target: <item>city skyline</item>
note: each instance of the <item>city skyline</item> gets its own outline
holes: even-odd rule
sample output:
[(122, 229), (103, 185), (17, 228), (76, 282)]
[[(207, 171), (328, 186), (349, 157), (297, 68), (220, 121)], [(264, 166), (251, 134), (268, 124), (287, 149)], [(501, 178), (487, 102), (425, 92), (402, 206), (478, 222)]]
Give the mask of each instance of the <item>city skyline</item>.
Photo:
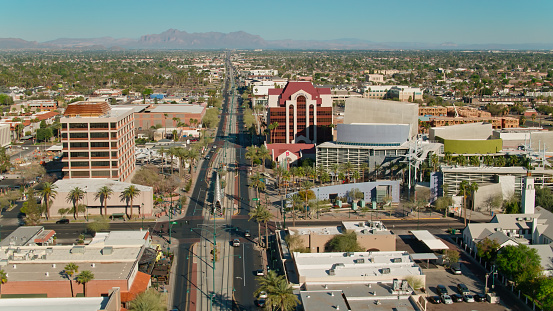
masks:
[(180, 3), (172, 0), (156, 1), (126, 1), (109, 2), (104, 0), (89, 2), (59, 0), (48, 2), (29, 0), (3, 4), (4, 11), (14, 13), (5, 15), (0, 22), (0, 38), (20, 38), (26, 40), (43, 42), (60, 38), (92, 38), (105, 37), (138, 39), (142, 35), (162, 33), (168, 29), (176, 29), (190, 33), (243, 31), (270, 40), (330, 40), (350, 38), (375, 42), (420, 42), (438, 44), (448, 43), (463, 44), (506, 44), (553, 43), (553, 35), (548, 29), (546, 12), (553, 8), (553, 1), (536, 1), (533, 6), (521, 6), (513, 1), (465, 1), (461, 4), (456, 2), (427, 1), (423, 4), (401, 0), (383, 3), (348, 1), (338, 4), (326, 0), (315, 3), (284, 1), (279, 3), (246, 1), (239, 4), (222, 1)]

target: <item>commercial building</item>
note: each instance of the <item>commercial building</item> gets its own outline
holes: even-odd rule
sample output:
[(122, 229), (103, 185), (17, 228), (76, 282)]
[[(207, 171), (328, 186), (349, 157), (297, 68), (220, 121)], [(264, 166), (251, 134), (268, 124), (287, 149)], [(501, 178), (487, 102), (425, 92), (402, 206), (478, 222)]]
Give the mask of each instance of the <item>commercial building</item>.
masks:
[(301, 143), (317, 144), (332, 139), (332, 127), (333, 121), (331, 93), (329, 88), (315, 88), (311, 82), (305, 82), (295, 81), (289, 83), (283, 88), (269, 89), (268, 104), (268, 112), (267, 124), (278, 123), (278, 126), (272, 132), (270, 136), (271, 143), (284, 143), (288, 144)]
[(134, 144), (135, 133), (133, 108), (118, 106), (112, 107), (106, 103), (77, 102), (69, 105), (60, 121), (63, 147), (64, 177), (69, 179), (80, 178), (108, 178), (119, 181), (125, 181), (135, 169)]
[(122, 192), (133, 184), (140, 192), (137, 197), (133, 199), (133, 215), (144, 216), (151, 216), (153, 208), (153, 188), (151, 187), (122, 182), (114, 181), (110, 179), (100, 178), (80, 178), (78, 179), (65, 179), (59, 180), (54, 183), (57, 193), (50, 206), (50, 212), (52, 216), (58, 215), (60, 210), (68, 207), (73, 203), (68, 203), (66, 198), (69, 192), (76, 187), (78, 187), (85, 192), (83, 199), (79, 203), (87, 206), (86, 215), (98, 215), (103, 214), (104, 204), (103, 198), (96, 198), (99, 189), (105, 186), (113, 190), (111, 197), (107, 201), (107, 215), (121, 215), (130, 214), (130, 203), (120, 198)]
[(404, 280), (410, 277), (418, 279), (424, 284), (426, 279), (421, 269), (411, 258), (407, 252), (397, 251), (383, 252), (317, 253), (302, 253), (294, 252), (295, 266), (298, 273), (300, 285), (307, 283), (329, 284), (341, 282), (355, 283), (370, 282), (374, 282), (393, 283), (394, 279)]
[(357, 241), (362, 248), (368, 251), (395, 251), (396, 236), (389, 231), (380, 221), (367, 221), (349, 222), (343, 221), (341, 225), (337, 226), (321, 227), (289, 227), (288, 231), (290, 235), (296, 235), (300, 237), (301, 243), (301, 247), (305, 249), (309, 249), (311, 253), (327, 252), (327, 243), (334, 237), (343, 233), (347, 230), (349, 232), (356, 232), (357, 236)]
[(11, 128), (10, 124), (0, 124), (0, 147), (4, 147), (10, 144), (11, 142)]
[(364, 87), (364, 97), (372, 99), (394, 99), (398, 100), (402, 102), (414, 102), (423, 99), (423, 93), (421, 89), (412, 87), (397, 85), (372, 85)]
[(40, 226), (23, 226), (19, 227), (11, 233), (6, 237), (4, 237), (0, 243), (0, 247), (3, 246), (38, 246), (36, 245), (46, 246), (52, 244), (54, 240), (55, 230), (47, 230)]
[[(88, 245), (20, 246), (0, 246), (0, 261), (9, 281), (0, 287), (2, 298), (15, 297), (21, 298), (30, 297), (65, 297), (80, 296), (93, 297), (108, 296), (114, 287), (119, 287), (122, 295), (137, 294), (147, 289), (150, 284), (150, 275), (139, 271), (138, 263), (146, 248), (151, 247), (151, 238), (148, 231), (119, 231), (106, 234), (100, 234)], [(87, 270), (94, 274), (94, 279), (86, 284), (86, 294), (83, 290), (83, 286), (78, 284), (74, 279), (70, 280), (69, 276), (63, 271), (68, 263), (75, 263), (79, 268), (78, 273)]]
[(151, 106), (137, 105), (135, 107), (135, 117), (134, 124), (135, 128), (140, 130), (147, 129), (153, 126), (160, 126), (164, 128), (169, 127), (177, 127), (179, 122), (186, 124), (199, 126), (206, 112), (207, 108), (205, 104), (201, 105), (185, 104), (160, 104)]

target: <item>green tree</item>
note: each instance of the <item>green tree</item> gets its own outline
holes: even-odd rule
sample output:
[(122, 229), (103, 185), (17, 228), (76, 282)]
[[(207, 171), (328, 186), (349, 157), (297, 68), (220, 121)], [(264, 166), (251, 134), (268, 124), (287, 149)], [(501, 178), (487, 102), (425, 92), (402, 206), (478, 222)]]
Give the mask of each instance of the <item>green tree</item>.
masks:
[(85, 193), (81, 188), (77, 187), (71, 189), (67, 195), (66, 197), (66, 201), (73, 204), (73, 211), (74, 219), (77, 219), (79, 210), (78, 206), (80, 201), (84, 198)]
[(41, 207), (37, 204), (37, 200), (34, 193), (34, 189), (30, 188), (27, 192), (27, 200), (23, 204), (22, 209), (21, 207), (21, 212), (25, 214), (25, 224), (33, 226), (39, 224), (42, 213)]
[(259, 285), (258, 289), (253, 293), (257, 298), (262, 291), (267, 292), (267, 304), (274, 310), (288, 311), (295, 310), (299, 302), (296, 296), (293, 292), (293, 288), (288, 283), (284, 276), (279, 275), (278, 276), (274, 270), (270, 270), (264, 277), (256, 277), (256, 280)]
[[(0, 294), (1, 292), (1, 288), (2, 284), (4, 284), (8, 282), (8, 276), (6, 272), (2, 269), (0, 269)], [(1, 293), (0, 296), (1, 298)]]
[(76, 296), (74, 294), (72, 283), (74, 274), (78, 273), (79, 269), (79, 266), (74, 263), (70, 262), (64, 267), (64, 271), (63, 272), (70, 282), (71, 291), (71, 295), (72, 297)]
[(265, 171), (265, 160), (270, 160), (271, 158), (271, 152), (264, 146), (266, 145), (262, 145), (258, 148), (257, 149), (257, 159), (261, 160), (262, 164), (263, 171)]
[(531, 294), (533, 298), (537, 301), (538, 305), (541, 306), (542, 310), (553, 310), (553, 278), (549, 277), (542, 276), (535, 279), (527, 284), (529, 285), (526, 290), (530, 289)]
[(85, 297), (87, 296), (86, 289), (86, 283), (90, 282), (91, 281), (95, 278), (94, 274), (90, 271), (86, 270), (84, 270), (76, 277), (77, 282), (83, 285), (83, 292)]
[(535, 193), (536, 191), (536, 206), (540, 206), (550, 211), (553, 211), (553, 191), (547, 187), (542, 187), (536, 186)]
[(256, 198), (259, 198), (259, 191), (262, 190), (262, 191), (265, 190), (266, 185), (264, 181), (264, 177), (259, 173), (258, 172), (251, 176), (250, 177), (250, 187), (252, 187), (256, 189)]
[(443, 256), (444, 261), (446, 261), (448, 267), (452, 267), (451, 266), (459, 261), (460, 256), (459, 252), (453, 249), (450, 249), (446, 250)]
[(87, 223), (87, 229), (91, 232), (95, 233), (103, 231), (109, 231), (110, 225), (109, 221), (107, 218), (100, 216), (96, 217), (94, 217), (91, 221)]
[(342, 234), (334, 236), (327, 244), (328, 249), (332, 252), (360, 252), (364, 250), (360, 245), (357, 240), (357, 236), (355, 231), (349, 231), (345, 230)]
[(497, 269), (517, 285), (535, 279), (540, 275), (542, 270), (540, 262), (540, 257), (538, 254), (536, 249), (532, 249), (523, 244), (521, 244), (516, 246), (508, 245), (501, 249), (497, 256), (496, 263)]
[(466, 204), (467, 206), (466, 199), (470, 192), (470, 185), (468, 181), (466, 180), (462, 180), (459, 187), (459, 195), (463, 196), (463, 200), (464, 220), (464, 224), (466, 228), (467, 221), (467, 217)]
[(135, 198), (139, 195), (141, 191), (135, 186), (131, 185), (126, 188), (123, 191), (120, 196), (120, 200), (122, 201), (126, 201), (128, 206), (129, 201), (130, 203), (130, 214), (129, 218), (130, 220), (133, 216), (133, 202)]
[[(272, 217), (272, 214), (268, 211), (266, 207), (262, 205), (258, 205), (253, 209), (251, 209), (248, 215), (249, 215), (249, 220), (255, 219), (258, 225), (258, 244), (261, 245), (261, 237), (260, 226), (262, 222), (266, 224)], [(267, 231), (267, 227), (266, 225), (266, 229)]]
[(254, 162), (258, 159), (258, 155), (257, 148), (259, 147), (253, 146), (248, 146), (250, 147), (246, 147), (246, 151), (245, 156), (246, 159), (250, 160), (252, 168), (254, 166)]
[(150, 288), (145, 291), (137, 295), (135, 299), (129, 302), (129, 311), (163, 311), (167, 310), (164, 295), (152, 288)]
[(301, 183), (300, 188), (301, 186), (301, 192), (300, 190), (299, 195), (303, 197), (305, 201), (304, 210), (305, 208), (305, 217), (307, 220), (308, 216), (308, 200), (314, 198), (314, 192), (310, 189), (313, 187), (313, 183), (310, 181), (306, 180)]
[(480, 257), (489, 263), (493, 263), (497, 257), (497, 253), (499, 249), (499, 243), (495, 240), (490, 239), (487, 237), (478, 242), (477, 245), (477, 253), (479, 257)]
[(50, 219), (50, 205), (52, 201), (56, 197), (57, 193), (57, 186), (53, 184), (48, 182), (44, 182), (42, 185), (42, 189), (40, 190), (40, 194), (42, 197), (44, 202), (46, 214), (46, 219)]
[[(113, 192), (112, 188), (108, 186), (102, 186), (98, 191), (95, 196), (95, 200), (99, 200), (103, 203), (104, 209), (104, 215), (107, 216), (107, 202), (110, 198), (112, 196)], [(102, 208), (100, 208), (100, 213), (102, 216)]]
[(5, 172), (12, 166), (10, 161), (10, 157), (6, 154), (6, 149), (3, 147), (1, 147), (0, 150), (0, 173), (4, 173)]

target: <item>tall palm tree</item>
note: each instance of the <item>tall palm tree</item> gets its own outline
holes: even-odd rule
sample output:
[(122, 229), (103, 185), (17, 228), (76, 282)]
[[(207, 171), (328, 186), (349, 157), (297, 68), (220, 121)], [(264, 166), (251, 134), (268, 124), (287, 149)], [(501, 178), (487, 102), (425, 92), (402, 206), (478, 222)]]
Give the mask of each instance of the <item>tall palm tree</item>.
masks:
[(85, 297), (87, 296), (86, 293), (86, 283), (90, 282), (91, 281), (95, 278), (94, 274), (90, 271), (86, 270), (83, 270), (77, 277), (77, 282), (83, 285), (83, 292)]
[(250, 160), (252, 168), (254, 165), (254, 163), (258, 156), (257, 147), (252, 145), (253, 146), (246, 147), (246, 151), (245, 156), (246, 159)]
[(188, 157), (188, 150), (181, 147), (178, 147), (174, 149), (174, 153), (175, 157), (179, 160), (179, 176), (183, 177), (183, 172), (185, 168), (185, 162)]
[(469, 182), (466, 180), (462, 180), (459, 187), (459, 195), (462, 195), (463, 197), (463, 204), (464, 218), (464, 222), (465, 228), (467, 223), (466, 200), (467, 196), (470, 190), (469, 191), (470, 187)]
[(277, 178), (277, 183), (279, 190), (280, 188), (282, 177), (284, 174), (286, 170), (281, 166), (280, 165), (275, 168), (274, 172)]
[(72, 279), (74, 274), (77, 273), (78, 273), (79, 266), (74, 263), (70, 262), (64, 268), (64, 272), (67, 277), (70, 281), (71, 293), (72, 297), (74, 297), (74, 294), (72, 284)]
[(260, 226), (261, 222), (265, 222), (265, 223), (270, 220), (272, 216), (265, 206), (261, 205), (259, 205), (254, 209), (250, 210), (249, 215), (249, 220), (255, 219), (255, 220), (258, 224), (258, 244), (261, 245), (261, 239)]
[(163, 169), (162, 170), (164, 173), (164, 167), (163, 163), (165, 159), (165, 166), (167, 163), (167, 161), (165, 157), (167, 154), (168, 150), (166, 148), (162, 147), (160, 147), (157, 152), (159, 153), (162, 158), (161, 161)]
[(305, 207), (304, 205), (305, 211), (305, 217), (307, 220), (308, 214), (308, 204), (309, 192), (312, 187), (313, 187), (313, 183), (309, 181), (306, 180), (301, 183), (301, 188), (305, 198)]
[(76, 188), (71, 189), (67, 195), (66, 200), (68, 202), (73, 204), (73, 209), (74, 219), (78, 218), (78, 202), (84, 198), (85, 191), (78, 187), (74, 187)]
[(46, 219), (48, 220), (50, 217), (50, 207), (51, 199), (55, 198), (57, 194), (57, 190), (54, 190), (58, 187), (52, 183), (46, 182), (42, 184), (44, 185), (40, 191), (40, 194), (42, 197), (44, 201), (46, 213)]
[(264, 146), (266, 145), (262, 145), (258, 148), (257, 149), (257, 156), (261, 161), (263, 171), (265, 171), (265, 166), (266, 160), (270, 160), (272, 158), (271, 156), (271, 152)]
[(303, 177), (307, 176), (306, 175), (305, 168), (302, 166), (298, 166), (300, 167), (296, 167), (296, 171), (295, 174), (299, 179), (298, 183), (299, 182), (301, 182)]
[(469, 219), (469, 224), (471, 219), (472, 213), (472, 211), (475, 210), (474, 194), (479, 188), (478, 184), (476, 182), (472, 182), (469, 187), (470, 195), (471, 193), (472, 203), (472, 209), (470, 210)]
[(453, 154), (449, 151), (448, 151), (444, 153), (444, 158), (443, 158), (447, 165), (451, 165), (450, 164), (453, 158), (452, 155)]
[(129, 219), (132, 218), (133, 214), (133, 204), (134, 198), (136, 198), (141, 192), (136, 186), (132, 185), (124, 189), (120, 196), (121, 201), (125, 201), (129, 202), (130, 200), (130, 214)]
[(360, 168), (362, 172), (362, 182), (366, 181), (365, 180), (365, 173), (369, 170), (369, 166), (368, 163), (364, 162), (362, 163), (361, 164)]
[(353, 171), (352, 175), (352, 179), (353, 178), (355, 183), (357, 183), (357, 181), (360, 177), (360, 175), (359, 171), (355, 170), (357, 171)]
[(351, 177), (351, 171), (354, 169), (354, 165), (349, 161), (343, 164), (343, 168), (349, 180)]
[[(108, 186), (102, 186), (98, 191), (95, 196), (95, 200), (99, 200), (103, 203), (104, 209), (104, 215), (107, 216), (107, 203), (108, 199), (112, 196), (113, 192), (112, 188)], [(102, 209), (100, 209), (101, 213), (99, 214), (102, 214)]]
[(331, 167), (332, 172), (334, 173), (334, 177), (337, 183), (338, 179), (339, 165), (337, 163), (333, 163)]
[(494, 160), (493, 162), (493, 157), (492, 157), (489, 155), (485, 155), (483, 161), (483, 163), (487, 166), (493, 166), (494, 162), (493, 164)]
[(439, 162), (439, 158), (437, 154), (433, 153), (431, 156), (430, 160), (432, 165), (433, 171), (436, 173)]
[(263, 181), (263, 176), (259, 173), (258, 172), (251, 176), (250, 177), (250, 187), (252, 187), (256, 189), (256, 197), (259, 198), (259, 191), (260, 189), (263, 190), (265, 189), (265, 184)]
[(193, 173), (194, 172), (193, 167), (194, 169), (195, 164), (199, 157), (199, 153), (197, 149), (191, 148), (193, 149), (189, 149), (187, 154), (187, 158), (189, 161), (189, 173)]

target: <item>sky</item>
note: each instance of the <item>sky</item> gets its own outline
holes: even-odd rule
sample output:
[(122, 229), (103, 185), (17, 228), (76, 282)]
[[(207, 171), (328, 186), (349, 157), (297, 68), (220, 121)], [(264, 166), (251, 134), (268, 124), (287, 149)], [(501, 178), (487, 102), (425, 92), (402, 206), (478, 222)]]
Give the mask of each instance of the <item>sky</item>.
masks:
[(116, 38), (130, 38), (137, 39), (142, 35), (160, 33), (171, 28), (189, 32), (227, 32), (241, 31), (260, 36), (266, 40), (294, 39), (299, 40), (326, 40), (352, 38), (377, 42), (407, 42), (475, 44), (496, 43), (510, 44), (539, 43), (553, 43), (553, 35), (550, 13), (553, 9), (553, 0), (514, 1), (510, 0), (418, 0), (379, 0), (340, 1), (316, 0), (275, 1), (259, 0), (159, 0), (155, 1), (137, 0), (1, 0), (0, 38), (20, 38), (25, 40), (42, 42), (59, 38), (88, 38), (109, 36)]

